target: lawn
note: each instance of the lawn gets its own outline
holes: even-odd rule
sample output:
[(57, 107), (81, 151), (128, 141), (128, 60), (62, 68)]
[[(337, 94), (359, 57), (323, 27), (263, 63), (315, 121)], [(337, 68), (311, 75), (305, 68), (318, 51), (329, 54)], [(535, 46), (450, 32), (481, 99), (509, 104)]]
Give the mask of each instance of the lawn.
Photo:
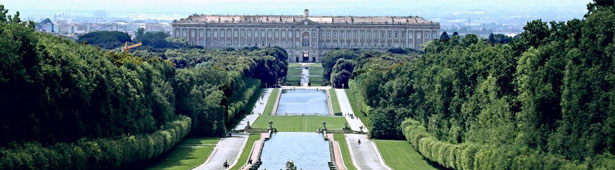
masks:
[(322, 86), (323, 78), (323, 71), (322, 64), (318, 63), (316, 64), (310, 64), (310, 74), (309, 79), (311, 87), (312, 86)]
[(322, 127), (322, 123), (326, 121), (327, 123), (327, 128), (340, 130), (340, 129), (344, 128), (344, 124), (346, 123), (346, 119), (343, 117), (316, 116), (269, 116), (263, 115), (258, 118), (253, 124), (253, 128), (268, 128), (268, 123), (271, 119), (273, 122), (273, 127), (278, 129), (278, 131), (287, 132), (315, 132)]
[(335, 115), (337, 116), (339, 113), (340, 117), (342, 113), (341, 112), (340, 106), (338, 101), (336, 92), (334, 88), (331, 88), (330, 90), (329, 88), (332, 105), (332, 108)]
[(188, 138), (183, 140), (180, 144), (176, 145), (170, 152), (162, 156), (159, 162), (152, 166), (146, 169), (156, 169), (179, 170), (192, 169), (196, 167), (205, 162), (208, 157), (213, 150), (215, 145), (219, 139), (217, 138)]
[(367, 114), (362, 114), (361, 111), (360, 107), (363, 102), (361, 97), (358, 93), (359, 88), (358, 90), (356, 83), (355, 85), (354, 81), (350, 81), (349, 84), (350, 85), (350, 89), (345, 89), (346, 94), (349, 101), (351, 105), (351, 108), (355, 114), (355, 115), (359, 117), (362, 122), (368, 129), (372, 129), (369, 118)]
[(339, 142), (340, 148), (342, 155), (343, 160), (348, 170), (356, 170), (356, 168), (353, 163), (350, 155), (347, 143), (345, 139), (344, 134), (334, 134), (334, 140)]
[(251, 134), (249, 137), (247, 143), (246, 141), (246, 145), (243, 150), (238, 161), (237, 162), (234, 166), (229, 169), (233, 170), (238, 170), (247, 163), (247, 160), (249, 157), (255, 141), (261, 138), (261, 135), (259, 134)]
[(302, 63), (289, 63), (289, 65), (287, 66), (292, 67), (301, 67), (302, 65)]
[(274, 108), (275, 102), (276, 100), (280, 89), (278, 88), (274, 88), (276, 89), (273, 89), (265, 107), (263, 114), (264, 115), (271, 115), (273, 111), (273, 106)]
[(441, 169), (437, 164), (429, 162), (425, 158), (412, 148), (408, 141), (402, 140), (377, 140), (376, 138), (375, 142), (381, 154), (387, 165), (394, 169), (419, 169), (423, 170), (436, 169)]
[(286, 84), (289, 85), (293, 85), (298, 86), (300, 85), (302, 69), (300, 64), (295, 63), (291, 63), (288, 68), (288, 70), (286, 78)]

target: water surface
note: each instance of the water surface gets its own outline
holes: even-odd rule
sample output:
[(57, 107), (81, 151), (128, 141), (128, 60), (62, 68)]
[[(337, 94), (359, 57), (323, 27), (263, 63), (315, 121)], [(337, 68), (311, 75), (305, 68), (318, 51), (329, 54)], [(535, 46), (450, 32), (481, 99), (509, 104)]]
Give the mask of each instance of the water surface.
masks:
[(306, 89), (296, 90), (288, 89), (284, 89), (280, 98), (276, 115), (317, 115), (328, 116), (329, 112), (327, 104), (327, 99), (326, 94), (324, 90)]
[(265, 142), (261, 157), (262, 164), (259, 169), (275, 170), (286, 169), (286, 162), (290, 160), (294, 161), (295, 166), (299, 169), (308, 170), (328, 170), (328, 163), (331, 159), (329, 149), (329, 143), (323, 139), (322, 134), (311, 132), (278, 132), (273, 135), (271, 139)]

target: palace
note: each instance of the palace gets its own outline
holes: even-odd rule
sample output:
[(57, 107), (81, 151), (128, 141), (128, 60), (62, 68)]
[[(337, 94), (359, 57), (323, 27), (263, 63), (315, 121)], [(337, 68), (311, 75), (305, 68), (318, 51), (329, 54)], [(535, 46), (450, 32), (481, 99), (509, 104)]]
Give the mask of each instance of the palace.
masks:
[(361, 49), (384, 50), (392, 48), (410, 48), (419, 49), (425, 43), (438, 37), (440, 26), (437, 22), (427, 21), (420, 17), (380, 16), (310, 16), (307, 8), (302, 15), (192, 15), (187, 18), (173, 21), (173, 36), (186, 39), (190, 44), (202, 46), (206, 48), (239, 48), (255, 46), (259, 47), (278, 46), (287, 50), (289, 55), (289, 62), (320, 62), (320, 58), (329, 50), (336, 49)]

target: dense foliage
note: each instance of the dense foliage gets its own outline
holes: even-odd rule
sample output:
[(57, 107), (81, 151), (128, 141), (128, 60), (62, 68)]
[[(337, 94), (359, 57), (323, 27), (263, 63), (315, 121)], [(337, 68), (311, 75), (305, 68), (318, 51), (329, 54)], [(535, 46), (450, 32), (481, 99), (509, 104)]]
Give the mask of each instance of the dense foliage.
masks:
[(372, 107), (369, 114), (372, 127), (370, 135), (377, 138), (402, 138), (402, 127), (397, 126), (406, 118), (416, 120), (410, 128), (405, 130), (407, 139), (426, 157), (444, 166), (457, 169), (587, 169), (600, 168), (613, 169), (615, 162), (615, 82), (615, 8), (612, 1), (597, 1), (588, 6), (590, 10), (583, 20), (576, 19), (566, 22), (554, 22), (546, 23), (539, 20), (530, 22), (525, 27), (525, 32), (508, 44), (483, 40), (474, 35), (467, 35), (462, 39), (454, 34), (448, 41), (435, 41), (425, 48), (425, 55), (414, 61), (386, 70), (373, 70), (359, 74), (355, 71), (355, 78), (366, 104)]
[(260, 48), (230, 49), (221, 50), (213, 49), (167, 49), (162, 52), (143, 51), (139, 50), (133, 52), (134, 55), (146, 58), (163, 58), (174, 62), (177, 68), (208, 67), (212, 67), (219, 70), (234, 71), (238, 71), (244, 75), (260, 79), (266, 86), (271, 86), (284, 82), (287, 72), (288, 64), (287, 59), (288, 55), (285, 50), (279, 47), (271, 47), (259, 49)]
[(27, 143), (10, 150), (0, 150), (0, 169), (87, 169), (118, 169), (124, 165), (137, 163), (151, 159), (169, 150), (190, 132), (190, 118), (183, 116), (178, 116), (177, 120), (168, 123), (161, 129), (150, 134), (136, 135), (127, 135), (115, 138), (107, 138), (91, 140), (80, 140), (74, 143), (61, 143), (46, 147), (36, 143)]
[(605, 154), (597, 156), (584, 162), (572, 161), (566, 159), (561, 155), (527, 149), (521, 149), (508, 145), (497, 146), (495, 145), (482, 145), (470, 142), (466, 142), (459, 144), (454, 144), (439, 140), (425, 129), (426, 128), (419, 122), (408, 118), (401, 126), (407, 139), (418, 152), (428, 159), (433, 161), (446, 168), (467, 170), (482, 169), (517, 169), (521, 170), (542, 169), (600, 169), (605, 170), (615, 168), (615, 156), (611, 154)]
[(79, 37), (77, 41), (80, 43), (88, 44), (100, 47), (100, 48), (109, 49), (114, 49), (122, 46), (127, 42), (132, 42), (131, 38), (127, 33), (115, 31), (97, 31), (93, 32), (87, 33)]
[[(0, 164), (11, 169), (17, 169), (71, 167), (71, 161), (79, 161), (84, 164), (72, 163), (76, 169), (110, 169), (154, 157), (167, 150), (189, 133), (195, 136), (220, 136), (242, 116), (260, 92), (261, 81), (273, 84), (284, 79), (287, 53), (279, 48), (253, 49), (231, 53), (218, 50), (204, 51), (197, 49), (177, 49), (164, 52), (172, 60), (166, 60), (156, 55), (160, 52), (144, 52), (131, 54), (102, 50), (96, 47), (77, 43), (71, 40), (36, 32), (32, 23), (21, 22), (17, 15), (11, 17), (0, 4), (0, 99), (0, 107), (4, 108), (0, 122)], [(177, 69), (174, 64), (187, 62), (175, 56), (190, 56), (199, 61)], [(183, 126), (178, 129), (168, 123), (179, 118)], [(153, 54), (146, 57), (133, 56), (140, 54)], [(150, 153), (146, 156), (133, 154)], [(171, 132), (168, 128), (177, 129)], [(168, 140), (159, 137), (174, 139)]]
[(352, 60), (340, 59), (336, 61), (336, 63), (332, 69), (331, 77), (330, 78), (330, 82), (333, 87), (339, 88), (343, 88), (348, 87), (348, 82), (352, 75), (353, 69), (353, 64)]
[(188, 45), (187, 41), (183, 39), (176, 38), (172, 38), (169, 34), (161, 31), (159, 32), (145, 32), (144, 28), (139, 28), (137, 32), (135, 33), (135, 37), (134, 42), (136, 43), (141, 41), (142, 45), (138, 47), (134, 48), (139, 50), (158, 51), (165, 51), (166, 49), (189, 48), (198, 48), (198, 46), (192, 46)]
[(83, 46), (67, 40), (38, 33), (18, 23), (1, 23), (0, 47), (1, 51), (0, 73), (0, 106), (4, 107), (0, 141), (0, 146), (4, 146), (13, 141), (38, 141), (44, 144), (73, 141), (83, 137), (94, 138), (115, 136), (129, 133), (136, 134), (153, 132), (168, 120), (173, 120), (175, 115), (173, 104), (174, 96), (171, 84), (175, 69), (165, 62), (153, 60), (145, 62), (141, 59), (96, 49), (90, 46)]
[[(390, 49), (386, 52), (366, 51), (344, 50), (333, 50), (325, 54), (325, 56), (321, 59), (323, 70), (324, 84), (331, 85), (335, 77), (346, 77), (344, 71), (355, 74), (360, 74), (372, 70), (381, 70), (390, 69), (393, 65), (410, 61), (417, 57), (420, 53), (420, 52), (407, 49)], [(339, 84), (334, 87), (341, 87), (341, 83), (344, 83), (347, 87), (347, 80), (342, 79)], [(332, 75), (334, 71), (338, 74), (342, 73), (343, 76)], [(343, 60), (339, 62), (338, 60)], [(337, 64), (341, 65), (336, 66)]]

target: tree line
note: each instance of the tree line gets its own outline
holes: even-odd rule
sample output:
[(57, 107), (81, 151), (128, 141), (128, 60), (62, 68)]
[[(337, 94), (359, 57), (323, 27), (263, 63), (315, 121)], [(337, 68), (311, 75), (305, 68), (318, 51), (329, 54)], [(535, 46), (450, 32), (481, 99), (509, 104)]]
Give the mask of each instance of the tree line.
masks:
[[(129, 54), (103, 50), (68, 39), (36, 32), (31, 22), (22, 22), (17, 14), (10, 16), (4, 6), (0, 5), (0, 99), (0, 105), (3, 109), (0, 130), (0, 169), (58, 166), (62, 167), (72, 163), (56, 161), (88, 161), (75, 163), (74, 169), (108, 169), (148, 159), (163, 153), (188, 134), (194, 136), (222, 136), (250, 107), (251, 99), (258, 97), (260, 87), (267, 83), (273, 84), (284, 79), (287, 53), (283, 49), (273, 48), (238, 50), (234, 53), (216, 50), (185, 49), (167, 50), (182, 56), (191, 55), (200, 61), (177, 68), (177, 64), (187, 62), (183, 59), (161, 57), (156, 54), (168, 52), (143, 51)], [(138, 150), (151, 150), (155, 152), (148, 156), (141, 155), (134, 157)], [(181, 122), (182, 126), (172, 132), (168, 130), (176, 120)], [(143, 58), (138, 54), (153, 54)], [(168, 141), (162, 138), (173, 138)]]
[[(370, 136), (377, 138), (408, 139), (423, 156), (445, 167), (460, 169), (611, 169), (615, 166), (615, 80), (615, 47), (614, 34), (615, 8), (612, 1), (598, 0), (588, 4), (588, 12), (583, 19), (575, 19), (565, 22), (544, 22), (540, 20), (528, 22), (521, 34), (507, 43), (480, 38), (475, 35), (453, 36), (448, 39), (431, 42), (425, 49), (425, 54), (414, 60), (387, 65), (387, 69), (380, 67), (357, 69), (357, 65), (368, 65), (354, 60), (353, 80), (369, 108), (369, 116), (371, 125)], [(400, 124), (407, 118), (411, 118), (413, 126)], [(337, 62), (323, 61), (323, 67)]]

